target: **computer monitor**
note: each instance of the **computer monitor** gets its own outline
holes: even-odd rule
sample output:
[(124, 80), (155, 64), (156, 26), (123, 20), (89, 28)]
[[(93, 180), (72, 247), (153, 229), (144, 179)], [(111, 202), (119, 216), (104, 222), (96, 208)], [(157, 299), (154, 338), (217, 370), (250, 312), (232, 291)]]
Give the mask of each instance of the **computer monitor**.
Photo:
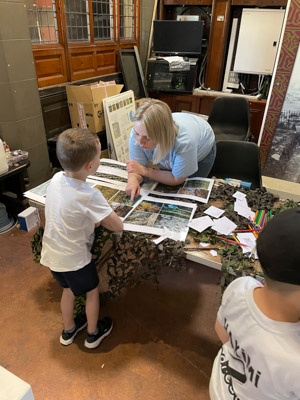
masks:
[(153, 52), (157, 53), (161, 53), (165, 55), (200, 55), (202, 47), (203, 23), (202, 21), (188, 21), (166, 20), (155, 20), (153, 27)]

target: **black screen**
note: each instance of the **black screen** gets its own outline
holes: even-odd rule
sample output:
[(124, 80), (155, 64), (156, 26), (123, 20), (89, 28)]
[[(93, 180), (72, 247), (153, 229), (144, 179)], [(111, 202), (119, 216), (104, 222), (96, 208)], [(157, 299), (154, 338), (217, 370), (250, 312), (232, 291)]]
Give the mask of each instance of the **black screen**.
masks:
[(155, 53), (176, 54), (201, 54), (202, 43), (203, 25), (203, 21), (187, 21), (165, 20), (155, 20), (153, 28), (153, 50)]

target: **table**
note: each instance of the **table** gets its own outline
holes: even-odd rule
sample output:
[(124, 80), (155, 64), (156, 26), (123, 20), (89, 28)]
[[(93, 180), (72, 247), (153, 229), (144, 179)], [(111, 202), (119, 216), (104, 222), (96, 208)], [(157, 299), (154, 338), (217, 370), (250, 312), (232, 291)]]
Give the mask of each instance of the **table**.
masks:
[[(243, 256), (239, 246), (223, 242), (216, 238), (216, 232), (210, 232), (208, 239), (218, 250), (218, 256), (214, 257), (207, 251), (188, 251), (186, 247), (201, 247), (198, 243), (204, 241), (201, 234), (195, 234), (190, 230), (188, 237), (189, 243), (178, 242), (170, 239), (165, 240), (158, 245), (155, 245), (150, 235), (125, 231), (121, 235), (109, 233), (100, 227), (96, 231), (96, 238), (92, 252), (99, 266), (99, 272), (101, 284), (100, 290), (110, 296), (117, 296), (123, 288), (135, 285), (144, 279), (151, 277), (158, 281), (159, 274), (163, 267), (168, 266), (176, 270), (185, 268), (185, 258), (195, 262), (224, 271), (224, 276), (228, 276), (233, 268), (237, 276), (241, 274), (261, 274), (260, 266), (258, 261), (253, 262)], [(237, 224), (239, 229), (248, 229), (248, 220), (239, 216), (233, 211), (234, 193), (237, 189), (227, 184), (222, 184), (218, 188), (216, 184), (211, 193), (209, 204), (199, 203), (194, 218), (202, 216), (205, 209), (212, 205), (223, 208), (227, 217)], [(254, 211), (260, 208), (267, 210), (272, 209), (273, 214), (280, 211), (282, 203), (278, 202), (278, 198), (262, 189), (250, 190), (238, 189), (247, 193), (248, 203)], [(36, 238), (36, 249), (40, 249), (41, 232)], [(30, 205), (44, 208), (42, 205), (30, 200)], [(288, 207), (299, 205), (294, 202), (287, 203), (283, 202)]]

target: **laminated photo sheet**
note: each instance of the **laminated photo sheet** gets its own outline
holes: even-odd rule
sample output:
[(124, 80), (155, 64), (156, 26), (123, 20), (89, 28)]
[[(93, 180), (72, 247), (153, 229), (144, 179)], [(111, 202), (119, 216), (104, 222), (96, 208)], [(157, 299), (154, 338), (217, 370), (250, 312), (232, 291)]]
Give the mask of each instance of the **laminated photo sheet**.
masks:
[[(45, 205), (46, 196), (47, 192), (47, 189), (51, 181), (51, 179), (47, 181), (23, 193), (23, 195), (33, 201), (35, 201)], [(86, 182), (87, 183), (92, 187), (97, 183), (93, 180), (87, 179)]]
[(105, 182), (97, 182), (93, 181), (93, 188), (94, 188), (100, 191), (111, 207), (119, 217), (123, 220), (143, 201), (143, 199), (147, 197), (147, 192), (142, 193), (138, 196), (136, 196), (134, 200), (130, 202), (130, 197), (126, 194), (125, 189), (125, 185), (123, 188), (119, 185), (109, 183)]
[(211, 191), (213, 187), (214, 181), (213, 179), (196, 177), (197, 178), (189, 178), (185, 180), (182, 184), (175, 186), (171, 186), (159, 183), (155, 187), (151, 192), (158, 195), (165, 196), (171, 196), (175, 198), (184, 198), (193, 200), (198, 201), (203, 203), (207, 203), (209, 199)]
[(51, 179), (47, 181), (23, 193), (24, 197), (28, 198), (31, 200), (38, 202), (42, 204), (45, 204), (46, 195), (47, 189), (51, 181)]
[[(90, 175), (89, 178), (105, 182), (118, 184), (121, 182), (126, 184), (128, 179), (128, 174), (126, 169), (126, 165), (125, 163), (110, 159), (102, 158), (100, 161), (100, 165), (97, 170), (97, 171), (94, 175)], [(141, 187), (144, 191), (151, 191), (156, 185), (158, 183), (154, 181), (147, 178), (144, 178), (143, 184), (142, 182)]]
[(133, 127), (133, 119), (135, 112), (135, 105), (134, 92), (130, 90), (123, 93), (103, 99), (103, 106), (105, 121), (108, 149), (111, 158), (125, 163), (129, 158), (129, 141), (130, 133)]
[(103, 180), (104, 178), (109, 179), (113, 184), (115, 180), (116, 181), (127, 182), (128, 176), (128, 174), (126, 168), (126, 164), (123, 162), (116, 161), (111, 159), (102, 158), (101, 160), (100, 158), (100, 164), (95, 174), (89, 176), (89, 178), (97, 180)]
[(172, 238), (182, 241), (185, 240), (189, 229), (188, 225), (193, 217), (198, 205), (174, 200), (162, 199), (148, 196), (146, 196), (124, 220), (124, 230), (151, 234), (160, 236), (165, 234), (166, 230), (167, 230), (172, 232)]

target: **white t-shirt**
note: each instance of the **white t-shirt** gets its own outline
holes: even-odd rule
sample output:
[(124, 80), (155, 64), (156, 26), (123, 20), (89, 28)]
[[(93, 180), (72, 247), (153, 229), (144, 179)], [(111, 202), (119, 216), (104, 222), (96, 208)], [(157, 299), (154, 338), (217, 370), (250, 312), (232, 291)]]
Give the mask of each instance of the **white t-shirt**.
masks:
[(229, 285), (224, 294), (218, 314), (218, 320), (225, 328), (230, 338), (229, 342), (223, 345), (214, 362), (210, 385), (210, 395), (212, 400), (285, 400), (300, 399), (300, 322), (296, 323), (280, 322), (272, 320), (263, 314), (254, 302), (253, 291), (260, 283), (252, 277), (243, 277), (235, 280)]
[[(158, 164), (159, 168), (169, 170), (176, 177), (185, 177), (194, 174), (198, 169), (198, 163), (206, 157), (212, 149), (215, 142), (215, 138), (214, 133), (211, 127), (204, 119), (199, 116), (192, 114), (181, 112), (172, 114), (174, 121), (179, 129), (174, 145), (170, 152)], [(148, 150), (142, 149), (135, 138), (134, 130), (132, 129), (129, 142), (129, 151), (130, 159), (139, 162), (143, 167), (147, 165), (148, 160), (152, 162), (155, 148)]]
[(93, 188), (85, 182), (75, 179), (66, 177), (63, 172), (58, 172), (52, 179), (50, 184), (47, 190), (45, 210), (46, 222), (42, 245), (41, 259), (40, 263), (54, 271), (59, 272), (75, 271), (89, 264), (92, 256), (88, 248), (96, 224), (108, 216), (113, 211), (99, 190)]

